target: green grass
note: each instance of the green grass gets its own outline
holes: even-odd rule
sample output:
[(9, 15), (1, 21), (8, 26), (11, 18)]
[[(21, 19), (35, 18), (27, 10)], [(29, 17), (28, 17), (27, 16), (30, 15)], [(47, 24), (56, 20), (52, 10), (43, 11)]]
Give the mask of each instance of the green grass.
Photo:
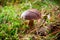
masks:
[[(15, 5), (5, 6), (0, 9), (0, 40), (4, 39), (5, 40), (18, 40), (19, 39), (18, 34), (21, 30), (18, 29), (20, 28), (24, 28), (24, 31), (27, 27), (28, 29), (28, 27), (29, 26), (24, 24), (25, 20), (22, 20), (20, 17), (21, 13), (28, 9), (33, 8), (37, 9), (41, 11), (43, 9), (49, 11), (53, 8), (56, 4), (47, 0), (43, 1), (41, 1), (37, 0), (33, 2), (31, 1), (26, 2), (28, 3), (23, 2), (17, 5)], [(50, 23), (50, 22), (47, 18), (48, 23)]]

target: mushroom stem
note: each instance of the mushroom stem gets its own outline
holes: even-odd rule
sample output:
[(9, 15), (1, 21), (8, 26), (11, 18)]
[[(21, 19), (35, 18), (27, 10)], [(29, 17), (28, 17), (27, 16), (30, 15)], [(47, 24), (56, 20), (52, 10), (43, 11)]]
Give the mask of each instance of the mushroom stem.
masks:
[(33, 22), (35, 21), (31, 20), (30, 20), (28, 26), (29, 24), (30, 29), (34, 24)]

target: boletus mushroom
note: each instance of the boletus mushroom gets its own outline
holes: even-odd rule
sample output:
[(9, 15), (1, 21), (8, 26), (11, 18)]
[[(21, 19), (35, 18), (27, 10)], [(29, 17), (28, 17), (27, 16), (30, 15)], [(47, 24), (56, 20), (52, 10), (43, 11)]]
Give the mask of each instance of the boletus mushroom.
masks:
[(29, 24), (28, 24), (30, 28), (32, 28), (30, 27), (34, 25), (34, 20), (37, 20), (41, 18), (41, 13), (36, 9), (29, 9), (25, 11), (21, 14), (21, 17), (22, 19), (29, 20)]

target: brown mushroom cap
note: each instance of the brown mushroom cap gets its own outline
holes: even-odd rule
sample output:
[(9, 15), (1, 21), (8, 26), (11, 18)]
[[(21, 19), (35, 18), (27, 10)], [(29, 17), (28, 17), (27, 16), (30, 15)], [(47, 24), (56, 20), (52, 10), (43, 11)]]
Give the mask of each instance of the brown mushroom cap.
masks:
[(39, 11), (35, 9), (31, 9), (27, 10), (21, 14), (21, 18), (28, 20), (36, 20), (41, 18), (41, 15)]

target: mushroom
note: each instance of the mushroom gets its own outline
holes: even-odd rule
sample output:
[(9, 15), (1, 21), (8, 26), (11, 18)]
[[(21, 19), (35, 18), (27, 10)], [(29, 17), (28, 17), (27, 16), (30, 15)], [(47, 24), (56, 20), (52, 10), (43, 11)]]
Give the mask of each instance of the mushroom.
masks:
[(27, 20), (29, 20), (29, 24), (28, 24), (31, 29), (31, 26), (35, 25), (34, 24), (34, 20), (37, 20), (41, 18), (41, 16), (40, 12), (36, 9), (29, 9), (25, 11), (21, 14), (21, 18)]

